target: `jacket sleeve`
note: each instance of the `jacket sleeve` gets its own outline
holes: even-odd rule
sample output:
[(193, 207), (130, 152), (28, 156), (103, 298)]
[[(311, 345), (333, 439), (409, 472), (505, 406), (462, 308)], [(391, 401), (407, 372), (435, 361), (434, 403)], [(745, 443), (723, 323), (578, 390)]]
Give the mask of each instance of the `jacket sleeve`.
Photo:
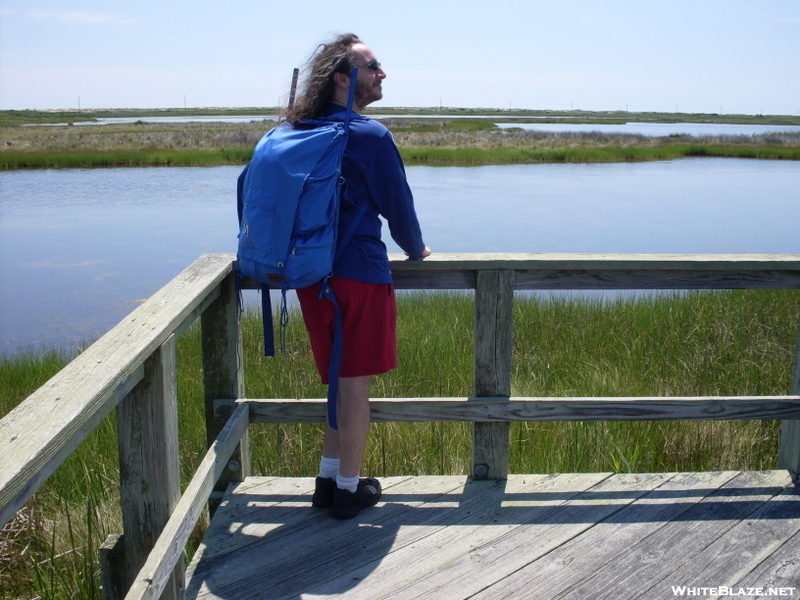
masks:
[(371, 199), (387, 222), (391, 236), (394, 240), (412, 260), (419, 260), (425, 248), (420, 225), (415, 209), (413, 195), (408, 184), (402, 160), (390, 133), (386, 131), (375, 146), (375, 150), (371, 158), (371, 166), (367, 180), (368, 191)]

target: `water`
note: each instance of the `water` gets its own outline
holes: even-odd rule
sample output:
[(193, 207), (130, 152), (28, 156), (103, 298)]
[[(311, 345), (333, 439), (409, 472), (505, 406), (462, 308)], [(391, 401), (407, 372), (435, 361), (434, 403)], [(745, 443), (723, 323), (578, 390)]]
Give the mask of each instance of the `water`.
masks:
[[(711, 123), (649, 123), (629, 122), (622, 124), (536, 123), (495, 123), (500, 129), (519, 128), (530, 130), (553, 132), (591, 132), (637, 134), (656, 137), (674, 135), (755, 135), (769, 133), (800, 133), (800, 126)], [(275, 115), (258, 115), (256, 116), (199, 116), (177, 117), (154, 116), (150, 117), (118, 117), (100, 118), (95, 121), (75, 122), (74, 125), (85, 126), (141, 122), (158, 123), (208, 122), (242, 123), (273, 120)], [(496, 117), (453, 115), (377, 115), (375, 119), (442, 119), (477, 118), (492, 119)], [(34, 126), (50, 126), (47, 124)]]
[(800, 166), (797, 162), (757, 161), (701, 158), (659, 162), (598, 164), (554, 164), (449, 168), (415, 167), (408, 173), (419, 204), (419, 211), (433, 249), (448, 252), (733, 253), (798, 253), (800, 249), (796, 231), (800, 216)]
[(203, 253), (235, 251), (235, 200), (230, 189), (241, 169), (230, 167), (216, 168), (169, 168), (21, 171), (0, 173), (0, 352), (23, 348), (63, 346), (98, 337)]
[[(435, 252), (739, 253), (800, 253), (797, 226), (800, 221), (800, 166), (796, 162), (698, 158), (663, 162), (465, 167), (409, 167), (408, 172), (427, 242)], [(206, 168), (129, 168), (0, 172), (0, 354), (58, 346), (66, 348), (101, 335), (203, 253), (236, 252), (235, 183), (240, 167)], [(388, 250), (399, 251), (391, 242)]]

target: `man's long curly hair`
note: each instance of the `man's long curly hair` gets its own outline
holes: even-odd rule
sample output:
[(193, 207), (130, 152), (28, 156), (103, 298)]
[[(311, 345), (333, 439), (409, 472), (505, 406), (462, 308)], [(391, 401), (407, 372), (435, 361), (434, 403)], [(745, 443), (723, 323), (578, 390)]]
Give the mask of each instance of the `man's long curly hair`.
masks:
[(339, 72), (349, 74), (352, 62), (351, 46), (362, 41), (353, 33), (339, 35), (335, 40), (326, 44), (320, 44), (308, 62), (307, 69), (300, 91), (292, 107), (284, 112), (284, 119), (290, 123), (294, 123), (301, 120), (318, 118), (333, 100), (335, 90), (334, 73)]

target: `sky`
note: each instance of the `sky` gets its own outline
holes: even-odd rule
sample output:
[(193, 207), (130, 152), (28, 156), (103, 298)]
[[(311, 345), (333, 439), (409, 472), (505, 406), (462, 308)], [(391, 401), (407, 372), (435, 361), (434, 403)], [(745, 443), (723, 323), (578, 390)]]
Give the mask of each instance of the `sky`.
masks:
[(235, 0), (220, 2), (160, 0), (0, 0), (0, 109), (270, 107), (286, 102), (293, 68), (303, 66), (317, 45), (338, 33), (354, 32), (375, 51), (387, 74), (381, 106), (654, 111), (800, 115), (800, 0), (512, 0), (397, 0), (393, 2), (340, 3), (305, 0), (282, 2)]

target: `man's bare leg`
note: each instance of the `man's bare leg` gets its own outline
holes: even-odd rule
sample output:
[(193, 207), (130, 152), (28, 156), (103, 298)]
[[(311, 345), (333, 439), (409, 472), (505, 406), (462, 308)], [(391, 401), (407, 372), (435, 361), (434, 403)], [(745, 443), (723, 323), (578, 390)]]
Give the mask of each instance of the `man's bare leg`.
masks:
[(339, 474), (344, 477), (354, 477), (359, 475), (365, 449), (370, 422), (369, 398), (372, 376), (344, 378), (339, 378), (339, 394), (337, 408), (338, 431), (333, 429), (326, 423), (323, 453), (327, 458), (340, 458)]

